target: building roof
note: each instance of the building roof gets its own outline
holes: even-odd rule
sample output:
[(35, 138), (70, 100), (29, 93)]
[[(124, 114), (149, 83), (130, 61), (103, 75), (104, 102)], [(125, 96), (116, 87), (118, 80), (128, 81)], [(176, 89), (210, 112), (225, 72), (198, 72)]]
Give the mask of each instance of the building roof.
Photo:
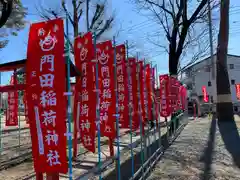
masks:
[[(189, 65), (189, 66), (184, 67), (181, 71), (181, 72), (189, 69), (195, 66), (196, 65), (197, 65), (209, 59), (211, 56), (207, 56), (207, 57), (194, 63)], [(237, 55), (227, 54), (227, 56), (236, 57), (240, 58), (240, 55)], [(216, 52), (215, 54), (212, 56), (216, 56)]]

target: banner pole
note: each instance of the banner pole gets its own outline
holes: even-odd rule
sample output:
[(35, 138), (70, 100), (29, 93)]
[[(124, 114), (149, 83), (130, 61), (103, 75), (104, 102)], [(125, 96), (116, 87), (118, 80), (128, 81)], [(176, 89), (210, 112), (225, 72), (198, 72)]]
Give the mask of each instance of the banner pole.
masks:
[[(158, 125), (157, 128), (158, 126), (159, 139), (159, 143), (158, 141), (159, 145), (160, 148), (161, 144), (161, 120), (159, 112), (160, 113), (159, 111), (158, 116), (157, 118), (156, 116)], [(160, 92), (160, 85), (158, 73), (158, 70), (157, 63), (154, 67), (155, 71), (154, 75), (157, 76), (155, 78), (157, 86), (159, 89)], [(159, 103), (159, 107), (160, 109), (160, 105)], [(159, 110), (158, 108), (157, 110)], [(167, 127), (168, 129), (168, 126)], [(168, 133), (168, 130), (167, 131)]]
[[(69, 28), (67, 14), (66, 15), (66, 25), (67, 41), (66, 45), (67, 51), (67, 83), (67, 91), (70, 92), (71, 92), (70, 77), (70, 59), (69, 55), (70, 51), (69, 46), (70, 43), (68, 38), (69, 34)], [(68, 138), (68, 145), (69, 167), (69, 180), (72, 180), (72, 136), (71, 136), (69, 137)], [(71, 97), (69, 96), (67, 96), (67, 110), (68, 128), (68, 134), (72, 134), (71, 127), (71, 110), (72, 112), (71, 105)]]
[(152, 118), (154, 119), (152, 119), (154, 126), (154, 142), (156, 142), (156, 124), (158, 124), (154, 122), (157, 122), (156, 111), (156, 109), (154, 101), (154, 83), (155, 85), (154, 79), (152, 75), (153, 75), (152, 68), (153, 68), (152, 63), (151, 61), (150, 66), (150, 82), (151, 82), (150, 86), (150, 90), (153, 96), (152, 98), (152, 102), (153, 104), (151, 105), (151, 109), (152, 111), (150, 112), (155, 112), (155, 113), (152, 113)]
[[(130, 129), (130, 136), (131, 152), (131, 169), (132, 179), (134, 176), (134, 163), (133, 148), (132, 143), (133, 145), (132, 139), (133, 135), (132, 134), (133, 127), (132, 129), (132, 114), (133, 110), (130, 105), (129, 107), (128, 105), (129, 113)], [(128, 49), (129, 51), (128, 46), (128, 41), (126, 41), (126, 57), (128, 64), (127, 63), (128, 67), (127, 65), (128, 81), (128, 85), (127, 87), (129, 92), (130, 89), (129, 90), (130, 78), (130, 64), (128, 59), (129, 57), (127, 56), (129, 56), (128, 52), (129, 54)], [(128, 96), (128, 102), (130, 102), (130, 96)], [(127, 93), (129, 94), (131, 93)]]
[[(140, 104), (141, 103), (140, 100), (141, 99), (140, 96), (140, 79), (139, 75), (140, 69), (138, 63), (137, 66), (137, 81), (138, 91), (136, 92), (138, 96), (138, 113), (140, 124), (140, 133), (141, 149), (141, 163), (142, 177), (144, 177), (144, 171), (143, 167), (144, 161), (144, 157), (145, 147), (144, 149), (144, 153), (143, 150), (143, 131), (142, 116), (140, 112), (141, 111)], [(137, 63), (138, 61), (138, 52), (137, 54)]]
[[(2, 117), (4, 114), (4, 110), (2, 98), (3, 96), (2, 95), (2, 91), (0, 94), (1, 111), (0, 118), (0, 154), (1, 156), (2, 148)], [(2, 73), (0, 71), (0, 86), (1, 84), (1, 77)]]
[(99, 107), (100, 109), (99, 94), (99, 83), (98, 78), (99, 80), (98, 73), (98, 64), (96, 48), (97, 43), (96, 40), (96, 34), (94, 31), (94, 56), (96, 60), (96, 62), (95, 69), (96, 67), (95, 73), (96, 89), (96, 119), (98, 139), (98, 166), (100, 171), (99, 174), (99, 180), (102, 180), (101, 169), (102, 162), (101, 161), (101, 145), (100, 141), (101, 137), (100, 126), (100, 111)]
[(117, 71), (116, 54), (116, 45), (115, 36), (113, 36), (114, 53), (114, 71), (115, 87), (116, 104), (116, 122), (117, 138), (117, 167), (118, 171), (117, 172), (118, 176), (118, 180), (121, 180), (121, 175), (120, 158), (120, 145), (119, 138), (120, 134), (119, 129), (119, 117), (118, 100), (118, 96), (117, 79)]
[[(21, 145), (21, 141), (20, 139), (21, 137), (21, 133), (20, 135), (21, 131), (21, 127), (20, 114), (20, 110), (19, 106), (20, 102), (20, 95), (19, 97), (20, 93), (19, 92), (18, 97), (17, 101), (18, 103), (18, 124), (19, 122), (18, 128), (19, 137), (18, 135), (19, 143), (18, 141), (19, 147), (20, 149)], [(16, 95), (18, 92), (16, 89), (17, 92)]]
[[(146, 146), (148, 155), (149, 158), (151, 155), (151, 146), (150, 148), (151, 143), (150, 132), (149, 123), (149, 119), (148, 104), (146, 104), (146, 108), (145, 113), (146, 117), (143, 118), (147, 118), (147, 126), (148, 130), (146, 134), (144, 135), (147, 136), (148, 140), (148, 145), (146, 142)], [(146, 61), (144, 57), (144, 67), (143, 65), (144, 69), (143, 67), (144, 79), (143, 89), (144, 97), (144, 103), (146, 99), (147, 102), (148, 100), (147, 86), (146, 81)], [(143, 104), (143, 108), (145, 108), (145, 104)]]
[[(17, 103), (18, 107), (17, 106), (17, 110), (18, 126), (18, 147), (19, 149), (21, 144), (20, 140), (21, 136), (20, 135), (21, 128), (20, 123), (20, 116), (19, 101), (19, 97), (20, 97), (18, 93), (18, 90), (16, 89), (17, 81), (17, 76), (16, 69), (14, 69), (13, 76), (14, 82), (13, 80), (14, 84), (14, 94), (18, 96), (16, 97), (18, 97), (16, 102), (14, 103)], [(16, 100), (16, 98), (14, 95), (14, 99)], [(16, 90), (16, 94), (15, 92)], [(14, 106), (15, 108), (15, 105)]]

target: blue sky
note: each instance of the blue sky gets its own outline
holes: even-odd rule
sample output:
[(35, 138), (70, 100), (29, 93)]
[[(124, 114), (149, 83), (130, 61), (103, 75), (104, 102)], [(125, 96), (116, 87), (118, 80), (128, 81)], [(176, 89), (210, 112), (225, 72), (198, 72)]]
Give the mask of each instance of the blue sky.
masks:
[[(159, 31), (159, 26), (148, 18), (141, 15), (137, 13), (136, 6), (128, 2), (131, 0), (112, 0), (109, 6), (109, 12), (115, 10), (116, 14), (116, 20), (114, 25), (113, 32), (118, 31), (121, 25), (120, 35), (117, 38), (117, 43), (122, 43), (128, 40), (132, 43), (133, 41), (136, 45), (131, 53), (136, 55), (136, 51), (139, 51), (150, 59), (155, 65), (157, 62), (159, 73), (168, 73), (168, 58), (167, 54), (162, 52), (162, 49), (160, 49), (148, 42), (147, 36), (154, 34), (158, 29)], [(9, 43), (7, 47), (0, 51), (0, 63), (4, 63), (25, 58), (26, 58), (26, 52), (27, 46), (29, 25), (27, 25), (25, 29), (19, 33), (18, 37), (9, 37)], [(240, 41), (240, 0), (231, 0), (231, 6), (238, 6), (234, 8), (230, 14), (230, 30), (229, 49), (229, 53), (237, 55), (240, 55), (240, 52), (238, 48), (238, 45)], [(33, 23), (41, 20), (35, 7), (41, 4), (45, 7), (53, 7), (60, 6), (61, 0), (22, 0), (23, 5), (28, 8), (28, 12), (27, 21)], [(2, 73), (2, 84), (7, 84), (10, 78), (10, 73)], [(68, 1), (71, 3), (71, 0), (65, 0)]]

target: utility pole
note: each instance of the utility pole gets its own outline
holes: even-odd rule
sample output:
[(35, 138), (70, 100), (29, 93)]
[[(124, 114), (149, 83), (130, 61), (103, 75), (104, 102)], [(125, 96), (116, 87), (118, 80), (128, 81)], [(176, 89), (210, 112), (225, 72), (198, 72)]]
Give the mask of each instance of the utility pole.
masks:
[(227, 62), (228, 43), (229, 37), (229, 0), (221, 0), (220, 13), (220, 26), (218, 38), (217, 59), (217, 76), (216, 80), (217, 86), (217, 115), (218, 121), (230, 121), (234, 120), (233, 115), (233, 109), (231, 95), (229, 80)]
[(215, 80), (215, 66), (214, 57), (213, 46), (213, 42), (212, 25), (212, 13), (210, 0), (208, 0), (208, 11), (209, 27), (209, 39), (210, 51), (210, 55), (211, 59), (210, 57), (209, 70), (212, 72), (210, 73), (209, 74), (209, 81), (213, 82), (212, 83), (212, 87), (211, 85), (212, 91), (213, 101), (211, 105), (210, 103), (211, 99), (209, 95), (209, 112), (210, 112), (212, 108), (212, 111), (215, 111), (213, 107), (214, 107), (214, 103), (216, 102), (216, 88), (215, 83), (213, 83)]
[(212, 80), (214, 80), (215, 76), (215, 65), (213, 55), (213, 41), (212, 26), (212, 18), (211, 7), (210, 0), (208, 0), (208, 11), (209, 27), (209, 35), (210, 51), (211, 57), (212, 73)]

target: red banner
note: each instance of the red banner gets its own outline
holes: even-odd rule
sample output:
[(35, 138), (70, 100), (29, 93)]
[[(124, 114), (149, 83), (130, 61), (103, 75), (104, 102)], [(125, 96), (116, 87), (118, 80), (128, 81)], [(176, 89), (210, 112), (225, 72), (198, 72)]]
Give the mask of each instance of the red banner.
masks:
[(94, 72), (93, 69), (95, 65), (92, 61), (94, 58), (94, 48), (92, 39), (92, 35), (90, 32), (81, 37), (75, 38), (74, 54), (75, 52), (75, 63), (78, 68), (81, 72), (81, 77), (78, 81), (75, 87), (75, 92), (74, 111), (74, 122), (77, 129), (80, 134), (81, 141), (84, 147), (88, 150), (94, 153), (95, 151), (95, 144), (96, 126), (95, 122), (96, 118), (96, 97), (95, 84), (93, 80), (94, 76)]
[(145, 82), (143, 81), (145, 80), (144, 77), (144, 66), (143, 61), (139, 61), (138, 64), (138, 69), (139, 84), (140, 90), (139, 88), (140, 98), (140, 112), (142, 117), (142, 121), (145, 122), (147, 119), (146, 112), (144, 104), (144, 99), (145, 101), (146, 95), (144, 93)]
[(179, 92), (177, 83), (177, 79), (174, 77), (170, 76), (170, 102), (172, 111), (175, 112), (178, 110), (178, 92)]
[(168, 75), (167, 74), (165, 75), (161, 75), (159, 76), (160, 82), (160, 102), (161, 107), (160, 114), (162, 117), (166, 117), (170, 116), (171, 112), (170, 95), (170, 84), (169, 79), (170, 79)]
[(176, 78), (175, 85), (177, 93), (176, 109), (177, 111), (181, 109), (182, 109), (181, 98), (180, 88), (181, 84), (180, 83)]
[(208, 96), (206, 88), (206, 86), (202, 86), (203, 97), (203, 101), (206, 102), (208, 102)]
[(106, 136), (111, 138), (115, 138), (116, 137), (115, 124), (116, 116), (115, 118), (116, 112), (116, 105), (114, 81), (114, 67), (113, 69), (114, 61), (113, 50), (111, 41), (107, 41), (96, 45), (98, 46), (97, 47), (97, 56), (99, 72), (99, 79), (100, 101), (100, 119), (101, 131), (101, 135)]
[(26, 124), (29, 124), (28, 111), (27, 100), (26, 91), (24, 91), (23, 94), (23, 100), (24, 106), (25, 118)]
[(181, 109), (184, 110), (185, 110), (186, 106), (186, 101), (187, 93), (186, 89), (182, 84), (182, 87), (181, 85), (179, 89), (181, 90), (179, 90), (181, 105)]
[(236, 92), (237, 99), (240, 100), (240, 84), (235, 84)]
[(129, 67), (128, 65), (129, 71), (129, 86), (128, 84), (129, 92), (129, 96), (130, 102), (129, 100), (130, 113), (129, 113), (132, 118), (132, 125), (133, 129), (137, 129), (138, 128), (140, 124), (138, 114), (139, 116), (138, 107), (138, 99), (137, 94), (138, 90), (137, 79), (137, 66), (136, 59), (134, 58), (129, 58), (128, 61)]
[(116, 52), (117, 70), (117, 78), (118, 96), (118, 103), (119, 119), (120, 127), (123, 128), (129, 128), (129, 118), (128, 99), (128, 91), (127, 87), (128, 81), (127, 83), (128, 78), (126, 68), (126, 56), (125, 58), (126, 52), (125, 47), (124, 45), (120, 45), (116, 47)]
[[(6, 115), (6, 120), (5, 125), (8, 126), (17, 126), (18, 124), (18, 91), (16, 90), (14, 91), (12, 91), (8, 92), (8, 107)], [(11, 77), (10, 84), (13, 85), (17, 84), (16, 76), (15, 78), (13, 74)]]
[(156, 110), (155, 108), (156, 115), (155, 113), (156, 117), (156, 121), (158, 122), (158, 118), (160, 113), (160, 88), (156, 88), (154, 87), (155, 101), (156, 107), (155, 105)]
[(148, 120), (153, 120), (153, 105), (154, 101), (153, 103), (154, 96), (153, 87), (154, 89), (153, 81), (153, 77), (152, 70), (149, 63), (145, 66), (146, 80), (145, 78), (146, 84), (146, 89), (145, 93), (147, 94), (147, 99), (145, 101), (144, 105), (147, 105), (147, 108), (145, 108), (145, 111), (149, 112), (148, 113)]
[[(26, 124), (29, 124), (28, 111), (27, 99), (26, 90), (24, 90), (23, 93), (23, 100), (24, 106), (25, 118)], [(24, 83), (22, 84), (26, 84), (26, 74), (24, 74), (23, 78), (24, 76)]]
[(47, 172), (48, 173), (67, 173), (68, 169), (66, 147), (66, 139), (65, 135), (69, 136), (70, 134), (66, 132), (66, 96), (64, 95), (66, 90), (66, 65), (64, 57), (64, 33), (63, 20), (61, 19), (50, 20), (50, 21), (32, 24), (30, 28), (27, 56), (26, 73), (26, 80), (27, 88), (26, 88), (28, 108), (28, 116), (30, 120), (30, 128), (32, 143), (32, 149), (35, 171), (41, 173)]
[(154, 114), (152, 114), (154, 120), (155, 118), (157, 124), (158, 121), (159, 109), (159, 101), (158, 103), (159, 94), (156, 93), (160, 90), (158, 90), (156, 89), (156, 85), (155, 70), (156, 72), (155, 68), (150, 68), (151, 77), (150, 77), (152, 85), (151, 84), (152, 90), (152, 100), (154, 104), (154, 108), (156, 108), (152, 111), (154, 111)]

